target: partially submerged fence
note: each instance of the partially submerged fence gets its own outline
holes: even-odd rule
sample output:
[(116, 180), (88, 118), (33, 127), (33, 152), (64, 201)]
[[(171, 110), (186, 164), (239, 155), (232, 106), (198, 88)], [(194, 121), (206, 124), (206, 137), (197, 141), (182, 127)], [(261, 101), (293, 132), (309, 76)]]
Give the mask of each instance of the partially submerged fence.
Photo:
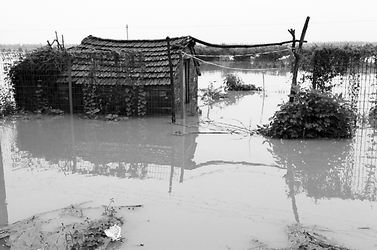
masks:
[(342, 48), (328, 47), (330, 48), (323, 48), (315, 49), (305, 56), (305, 60), (302, 64), (303, 74), (301, 81), (307, 86), (323, 91), (330, 91), (335, 94), (339, 95), (350, 103), (357, 113), (357, 125), (362, 126), (374, 125), (373, 114), (376, 115), (377, 97), (377, 48), (368, 47)]

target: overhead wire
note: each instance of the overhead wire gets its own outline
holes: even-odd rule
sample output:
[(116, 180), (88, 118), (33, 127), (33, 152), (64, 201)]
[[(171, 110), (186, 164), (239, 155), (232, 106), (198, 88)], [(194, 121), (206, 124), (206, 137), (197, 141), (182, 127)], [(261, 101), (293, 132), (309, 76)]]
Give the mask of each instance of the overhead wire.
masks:
[(182, 51), (182, 54), (189, 57), (199, 61), (199, 62), (203, 62), (202, 63), (214, 66), (221, 68), (233, 70), (246, 71), (259, 71), (276, 70), (280, 68), (266, 68), (250, 69), (242, 68), (230, 67), (222, 65), (207, 61), (201, 59), (193, 55), (189, 54), (186, 53)]
[(281, 52), (287, 51), (291, 51), (291, 49), (289, 48), (286, 49), (278, 50), (262, 52), (258, 52), (245, 54), (228, 54), (210, 55), (200, 54), (196, 54), (196, 56), (214, 57), (221, 57), (238, 56), (256, 56), (270, 54)]

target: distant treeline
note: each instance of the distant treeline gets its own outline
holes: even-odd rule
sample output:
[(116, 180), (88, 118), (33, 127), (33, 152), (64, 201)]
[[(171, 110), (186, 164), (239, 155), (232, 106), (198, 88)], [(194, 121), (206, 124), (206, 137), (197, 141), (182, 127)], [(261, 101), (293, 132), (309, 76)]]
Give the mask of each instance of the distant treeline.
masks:
[[(223, 56), (230, 56), (234, 57), (234, 60), (241, 60), (253, 58), (257, 58), (262, 61), (264, 60), (271, 61), (277, 60), (288, 55), (291, 55), (291, 50), (290, 52), (291, 45), (288, 44), (283, 46), (275, 46), (255, 48), (216, 48), (199, 45), (195, 46), (196, 52), (200, 56), (205, 56), (215, 58), (220, 58)], [(370, 48), (377, 48), (377, 43), (355, 42), (319, 42), (317, 43), (310, 43), (304, 44), (303, 48), (306, 54), (310, 54), (312, 51), (317, 50), (323, 48), (338, 48), (342, 50), (348, 50), (351, 48), (357, 48), (360, 50), (370, 51)]]
[[(42, 47), (46, 45), (47, 45), (47, 43), (45, 44), (0, 44), (0, 51), (31, 51)], [(73, 46), (72, 44), (66, 44), (65, 47), (67, 48)]]

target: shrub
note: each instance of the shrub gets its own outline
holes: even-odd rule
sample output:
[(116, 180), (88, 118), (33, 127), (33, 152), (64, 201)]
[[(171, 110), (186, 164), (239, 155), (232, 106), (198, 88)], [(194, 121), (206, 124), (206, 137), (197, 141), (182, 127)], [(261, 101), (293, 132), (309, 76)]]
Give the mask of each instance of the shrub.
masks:
[(216, 101), (220, 100), (220, 99), (225, 97), (224, 93), (223, 92), (223, 87), (214, 87), (214, 83), (212, 81), (206, 89), (200, 89), (201, 93), (201, 98), (204, 102), (206, 104), (211, 104)]
[(311, 74), (307, 77), (312, 84), (312, 88), (321, 90), (323, 92), (331, 90), (334, 85), (332, 81), (335, 77), (349, 74), (354, 76), (359, 74), (360, 68), (367, 67), (366, 62), (372, 58), (375, 58), (377, 47), (370, 44), (359, 46), (361, 45), (354, 45), (346, 44), (345, 46), (337, 45), (330, 45), (314, 46), (306, 47), (303, 51), (302, 59), (300, 63), (300, 69)]
[(243, 80), (238, 77), (237, 75), (233, 74), (227, 74), (224, 79), (225, 89), (228, 91), (261, 91), (261, 88), (256, 86), (252, 84), (244, 84)]
[(356, 118), (355, 112), (348, 103), (344, 101), (341, 97), (332, 95), (328, 93), (323, 93), (316, 90), (304, 90), (297, 94), (295, 102), (288, 102), (281, 105), (280, 110), (276, 112), (272, 118), (270, 124), (258, 128), (259, 133), (266, 136), (274, 138), (294, 139), (299, 138), (348, 138), (352, 136), (354, 128), (354, 122)]
[(1, 88), (4, 88), (0, 90), (0, 117), (13, 114), (15, 111), (15, 104), (13, 100), (12, 93), (11, 89), (3, 87)]
[(11, 67), (8, 73), (8, 77), (14, 89), (14, 96), (18, 108), (24, 109), (30, 111), (35, 111), (47, 109), (55, 103), (57, 90), (56, 81), (60, 74), (66, 70), (68, 64), (69, 54), (65, 51), (48, 47), (43, 47), (27, 54), (23, 57)]

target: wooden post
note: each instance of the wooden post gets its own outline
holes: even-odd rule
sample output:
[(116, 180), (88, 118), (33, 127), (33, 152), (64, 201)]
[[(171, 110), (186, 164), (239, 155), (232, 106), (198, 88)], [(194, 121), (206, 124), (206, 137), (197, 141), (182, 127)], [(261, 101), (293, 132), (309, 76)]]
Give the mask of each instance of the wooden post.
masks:
[(168, 193), (172, 193), (173, 178), (174, 174), (174, 165), (171, 165), (170, 173), (169, 184), (169, 188)]
[(181, 119), (185, 119), (184, 118), (186, 115), (186, 68), (185, 68), (186, 66), (184, 62), (182, 54), (180, 56), (180, 67), (182, 70), (182, 72), (180, 76), (182, 77), (181, 86), (181, 91), (182, 89), (181, 96), (181, 115)]
[(170, 38), (168, 37), (166, 38), (167, 44), (167, 49), (169, 64), (170, 72), (170, 76), (171, 94), (171, 115), (172, 123), (174, 123), (176, 122), (175, 111), (175, 93), (174, 82), (173, 69), (171, 56), (170, 45)]
[(61, 35), (62, 43), (62, 48), (65, 49), (64, 38), (63, 34)]
[(299, 42), (298, 48), (296, 51), (295, 45), (296, 41), (295, 36), (295, 30), (291, 29), (289, 31), (293, 37), (292, 42), (292, 51), (294, 55), (295, 58), (293, 72), (291, 89), (289, 97), (289, 101), (292, 102), (294, 101), (294, 98), (296, 94), (297, 84), (297, 79), (299, 64), (300, 59), (300, 55), (306, 32), (310, 18), (309, 15), (306, 19), (305, 23), (302, 30)]
[(68, 80), (69, 96), (69, 101), (70, 111), (70, 115), (73, 115), (73, 99), (72, 82), (72, 59), (73, 58), (69, 57), (68, 62)]
[(6, 201), (6, 194), (4, 168), (2, 156), (1, 144), (1, 140), (0, 142), (0, 227), (8, 224), (8, 213)]

